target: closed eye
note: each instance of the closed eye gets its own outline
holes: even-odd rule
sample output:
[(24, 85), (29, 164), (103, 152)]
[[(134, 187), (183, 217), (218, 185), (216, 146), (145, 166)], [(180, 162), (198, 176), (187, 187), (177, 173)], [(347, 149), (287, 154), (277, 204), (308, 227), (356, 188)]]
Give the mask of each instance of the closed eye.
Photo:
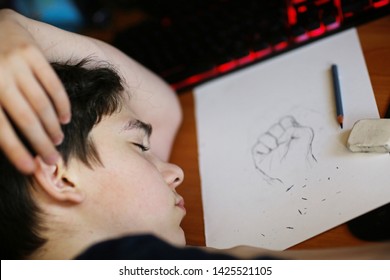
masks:
[(142, 144), (138, 143), (131, 143), (134, 145), (139, 148), (141, 148), (139, 149), (143, 152), (147, 152), (146, 151), (150, 150), (150, 147), (148, 147)]

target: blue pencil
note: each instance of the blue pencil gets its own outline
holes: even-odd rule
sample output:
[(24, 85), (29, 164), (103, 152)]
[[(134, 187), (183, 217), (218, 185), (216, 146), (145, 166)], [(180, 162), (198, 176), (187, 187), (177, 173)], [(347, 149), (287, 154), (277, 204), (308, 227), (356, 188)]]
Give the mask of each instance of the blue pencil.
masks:
[(331, 67), (332, 72), (333, 84), (335, 96), (336, 104), (336, 106), (337, 120), (340, 125), (341, 128), (343, 128), (343, 122), (344, 116), (343, 109), (341, 92), (337, 65), (333, 64)]

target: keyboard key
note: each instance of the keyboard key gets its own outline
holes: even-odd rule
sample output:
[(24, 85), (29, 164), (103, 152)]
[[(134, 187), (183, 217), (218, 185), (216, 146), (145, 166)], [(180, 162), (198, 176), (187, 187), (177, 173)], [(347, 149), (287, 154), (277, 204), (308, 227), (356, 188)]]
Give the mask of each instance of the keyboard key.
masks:
[[(309, 0), (292, 1), (278, 0), (146, 0), (138, 1), (141, 8), (150, 13), (149, 19), (135, 27), (127, 28), (115, 36), (114, 45), (124, 52), (155, 72), (178, 89), (182, 86), (194, 85), (203, 79), (207, 79), (243, 66), (255, 61), (259, 61), (277, 53), (313, 40), (322, 36), (327, 32), (341, 29), (345, 21), (350, 27), (366, 12), (378, 11), (378, 16), (384, 8), (388, 8), (390, 4), (388, 0), (323, 0), (319, 1)], [(335, 6), (340, 3), (340, 7)], [(373, 14), (369, 15), (374, 18)]]

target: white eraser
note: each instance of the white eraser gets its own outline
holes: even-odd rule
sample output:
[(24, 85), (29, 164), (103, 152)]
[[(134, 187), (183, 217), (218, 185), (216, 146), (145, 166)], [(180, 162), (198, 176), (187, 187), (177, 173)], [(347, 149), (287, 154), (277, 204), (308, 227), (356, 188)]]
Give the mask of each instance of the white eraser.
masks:
[(383, 153), (390, 152), (390, 119), (366, 119), (364, 120), (360, 120), (355, 123), (349, 136), (347, 145), (349, 149), (353, 152), (372, 152)]

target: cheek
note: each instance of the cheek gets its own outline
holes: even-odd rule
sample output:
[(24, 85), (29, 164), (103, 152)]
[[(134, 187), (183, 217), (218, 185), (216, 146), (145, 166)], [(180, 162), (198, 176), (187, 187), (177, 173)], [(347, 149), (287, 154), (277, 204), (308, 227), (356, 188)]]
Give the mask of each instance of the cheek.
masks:
[(100, 197), (104, 199), (99, 203), (106, 203), (105, 207), (117, 208), (134, 210), (140, 209), (147, 213), (155, 211), (162, 211), (170, 205), (174, 205), (174, 197), (172, 191), (166, 184), (162, 176), (154, 163), (153, 158), (149, 158), (148, 155), (142, 155), (131, 149), (127, 145), (116, 143), (114, 150), (113, 145), (107, 146), (99, 150), (99, 154), (104, 166), (95, 168), (90, 177), (93, 182), (97, 185), (100, 193), (95, 196), (96, 198)]
[[(161, 175), (152, 163), (143, 158), (138, 158), (136, 164), (132, 161), (113, 159), (98, 171), (94, 181), (102, 187), (98, 188), (102, 191), (98, 196), (104, 196), (106, 204), (116, 205), (115, 208), (130, 209), (141, 209), (146, 212), (158, 211), (163, 210), (163, 207), (173, 203), (172, 192), (165, 183)], [(134, 155), (133, 159), (136, 159), (139, 155)]]

